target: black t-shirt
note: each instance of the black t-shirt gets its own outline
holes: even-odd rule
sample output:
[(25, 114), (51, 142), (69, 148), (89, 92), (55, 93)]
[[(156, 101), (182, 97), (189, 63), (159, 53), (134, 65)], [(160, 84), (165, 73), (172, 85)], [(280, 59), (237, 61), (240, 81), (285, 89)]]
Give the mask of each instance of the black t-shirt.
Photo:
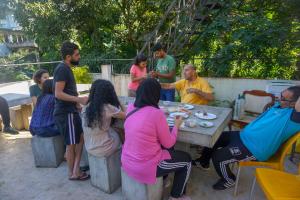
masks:
[[(61, 81), (65, 82), (65, 84), (64, 93), (68, 94), (72, 96), (78, 96), (76, 82), (72, 71), (70, 67), (64, 63), (61, 63), (55, 68), (54, 73), (54, 78), (53, 76), (54, 82), (54, 88), (56, 83), (57, 82), (61, 82)], [(54, 115), (64, 114), (77, 112), (76, 106), (76, 102), (70, 102), (61, 100), (56, 98), (55, 102), (55, 106)]]

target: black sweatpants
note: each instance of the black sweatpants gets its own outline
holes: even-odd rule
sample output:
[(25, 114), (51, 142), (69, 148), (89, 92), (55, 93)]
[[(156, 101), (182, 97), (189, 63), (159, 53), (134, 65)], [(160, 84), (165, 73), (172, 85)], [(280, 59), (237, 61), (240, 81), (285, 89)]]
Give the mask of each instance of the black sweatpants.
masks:
[(4, 126), (5, 127), (10, 127), (10, 120), (9, 109), (7, 101), (2, 97), (0, 95), (0, 114), (2, 118)]
[(171, 160), (164, 160), (160, 162), (157, 168), (157, 177), (165, 176), (173, 172), (175, 172), (175, 173), (171, 194), (172, 197), (177, 198), (181, 197), (185, 192), (187, 181), (188, 181), (191, 170), (191, 157), (188, 153), (181, 151), (172, 150), (168, 150), (171, 156)]
[(252, 160), (256, 160), (256, 159), (249, 150), (245, 147), (240, 138), (240, 131), (229, 131), (227, 132), (223, 132), (220, 137), (212, 148), (203, 148), (202, 155), (200, 159), (203, 163), (208, 164), (211, 158), (212, 159), (215, 169), (218, 174), (223, 180), (227, 182), (226, 187), (231, 187), (235, 182), (236, 177), (231, 171), (228, 164), (240, 161)]

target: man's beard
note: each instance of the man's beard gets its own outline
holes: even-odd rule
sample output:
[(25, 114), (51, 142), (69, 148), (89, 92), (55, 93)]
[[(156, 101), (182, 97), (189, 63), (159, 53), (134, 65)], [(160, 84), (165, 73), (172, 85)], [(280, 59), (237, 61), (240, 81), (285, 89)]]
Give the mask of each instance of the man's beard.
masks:
[(71, 60), (70, 63), (74, 66), (78, 66), (79, 65), (79, 61), (80, 60), (76, 61)]

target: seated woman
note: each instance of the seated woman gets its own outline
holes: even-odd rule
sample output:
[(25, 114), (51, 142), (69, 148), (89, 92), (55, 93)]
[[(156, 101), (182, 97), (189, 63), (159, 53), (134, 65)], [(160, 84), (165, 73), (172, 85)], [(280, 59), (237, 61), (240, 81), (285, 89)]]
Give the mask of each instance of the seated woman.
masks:
[(36, 84), (31, 86), (30, 86), (29, 90), (30, 92), (30, 96), (32, 99), (33, 105), (36, 106), (37, 99), (42, 93), (42, 84), (43, 84), (45, 80), (49, 79), (49, 72), (47, 70), (41, 69), (40, 69), (33, 75), (33, 79)]
[(82, 113), (82, 126), (83, 128), (85, 145), (87, 152), (95, 156), (107, 156), (112, 154), (117, 150), (121, 148), (121, 144), (119, 136), (114, 130), (111, 126), (114, 122), (114, 118), (125, 119), (125, 114), (116, 94), (114, 87), (109, 81), (105, 80), (96, 80), (92, 85), (91, 90), (89, 96), (88, 104), (83, 108)]
[(147, 68), (146, 70), (147, 62), (147, 58), (145, 55), (141, 54), (139, 54), (135, 59), (135, 61), (133, 65), (131, 67), (130, 72), (131, 80), (129, 84), (128, 85), (128, 96), (131, 97), (135, 97), (136, 95), (136, 91), (140, 84), (140, 82), (147, 78)]
[(175, 175), (170, 199), (188, 200), (190, 198), (184, 195), (187, 182), (188, 181), (191, 169), (191, 156), (183, 151), (169, 150), (166, 149), (173, 147), (176, 142), (178, 129), (182, 122), (182, 118), (176, 118), (174, 127), (171, 132), (170, 132), (164, 112), (159, 109), (158, 103), (159, 103), (161, 87), (158, 81), (154, 79), (147, 79), (142, 82), (137, 91), (137, 95), (134, 105), (129, 105), (125, 123), (125, 142), (123, 146), (121, 162), (122, 161), (122, 169), (131, 177), (141, 183), (148, 184), (154, 184), (157, 177), (165, 176), (175, 171)]
[(59, 132), (55, 125), (53, 112), (54, 114), (55, 97), (53, 93), (53, 80), (49, 79), (43, 82), (42, 93), (38, 98), (32, 116), (30, 126), (30, 131), (32, 135), (36, 135), (42, 137), (50, 137), (54, 136), (59, 135)]

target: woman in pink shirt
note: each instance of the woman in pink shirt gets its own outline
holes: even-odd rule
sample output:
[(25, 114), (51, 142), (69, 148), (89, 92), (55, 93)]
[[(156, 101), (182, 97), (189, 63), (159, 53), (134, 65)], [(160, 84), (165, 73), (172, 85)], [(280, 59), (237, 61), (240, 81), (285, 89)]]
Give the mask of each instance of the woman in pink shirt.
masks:
[(135, 59), (135, 61), (130, 70), (131, 81), (128, 85), (128, 96), (131, 97), (135, 97), (136, 95), (137, 88), (139, 87), (141, 81), (142, 81), (147, 78), (147, 68), (146, 70), (147, 62), (147, 58), (145, 55), (141, 54), (139, 54)]
[(158, 81), (154, 79), (147, 79), (142, 82), (137, 91), (137, 95), (134, 105), (128, 105), (127, 114), (125, 124), (125, 141), (122, 152), (122, 167), (126, 174), (141, 183), (150, 184), (154, 184), (157, 177), (165, 176), (175, 171), (175, 175), (170, 199), (188, 200), (190, 198), (184, 195), (187, 182), (188, 181), (191, 169), (191, 159), (190, 155), (182, 151), (166, 150), (173, 147), (176, 142), (177, 133), (182, 121), (181, 117), (175, 120), (175, 125), (171, 132), (169, 128), (163, 111), (159, 109), (158, 102), (159, 102), (161, 87)]

